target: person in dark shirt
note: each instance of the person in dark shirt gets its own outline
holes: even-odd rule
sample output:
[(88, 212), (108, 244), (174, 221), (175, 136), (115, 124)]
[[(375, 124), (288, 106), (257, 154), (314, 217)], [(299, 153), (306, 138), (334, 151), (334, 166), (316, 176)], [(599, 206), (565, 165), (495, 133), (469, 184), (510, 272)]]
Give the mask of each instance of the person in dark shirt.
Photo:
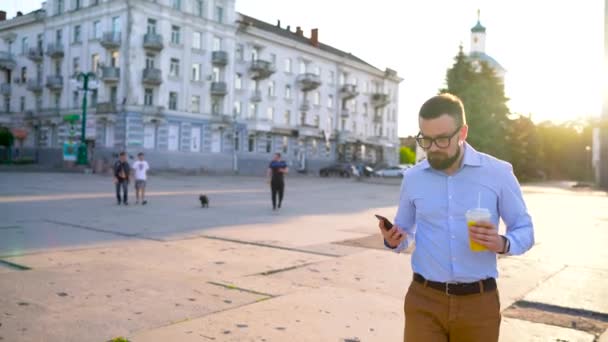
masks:
[[(281, 153), (276, 153), (274, 157), (269, 166), (267, 174), (269, 182), (271, 186), (271, 191), (273, 210), (281, 207), (284, 194), (284, 174), (288, 173), (287, 163), (281, 159)], [(277, 194), (278, 196), (278, 207), (277, 204)]]
[(114, 177), (114, 181), (116, 188), (116, 192), (117, 202), (119, 206), (121, 203), (120, 189), (122, 188), (123, 192), (122, 202), (126, 207), (128, 204), (128, 190), (129, 178), (131, 170), (130, 166), (127, 160), (127, 156), (126, 152), (121, 152), (119, 155), (119, 159), (114, 165), (113, 171)]

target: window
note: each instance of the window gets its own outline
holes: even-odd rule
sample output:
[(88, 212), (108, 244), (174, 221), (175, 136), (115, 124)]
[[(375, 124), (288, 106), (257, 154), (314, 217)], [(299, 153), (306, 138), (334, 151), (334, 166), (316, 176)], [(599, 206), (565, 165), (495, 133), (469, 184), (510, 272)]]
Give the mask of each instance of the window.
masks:
[(290, 125), (291, 121), (291, 114), (290, 110), (286, 110), (284, 114), (284, 118), (285, 124)]
[(177, 10), (181, 10), (181, 0), (173, 0), (172, 3), (172, 7)]
[(112, 104), (116, 104), (117, 103), (117, 99), (118, 95), (117, 92), (117, 88), (118, 87), (114, 86), (110, 88), (110, 101)]
[(333, 108), (333, 104), (334, 100), (333, 95), (329, 95), (328, 98), (328, 108)]
[(92, 38), (95, 39), (101, 39), (102, 35), (101, 28), (101, 24), (99, 20), (93, 22), (93, 27)]
[[(60, 108), (61, 99), (61, 95), (60, 93), (56, 93), (54, 97), (54, 102), (55, 108)], [(7, 107), (7, 111), (9, 111), (8, 108), (10, 107)], [(10, 98), (9, 99), (10, 101)], [(10, 105), (10, 102), (9, 103)]]
[(258, 108), (256, 103), (250, 103), (250, 106), (248, 116), (249, 118), (253, 118), (257, 117), (257, 108)]
[(302, 74), (306, 73), (306, 71), (307, 67), (305, 62), (301, 61), (300, 60), (299, 69), (300, 74)]
[(244, 59), (244, 46), (241, 44), (237, 44), (236, 50), (235, 55), (236, 53), (236, 60), (239, 61), (243, 61)]
[(99, 67), (100, 61), (100, 59), (99, 54), (92, 54), (91, 59), (91, 70), (95, 73), (97, 73)]
[[(7, 95), (4, 99), (4, 104), (5, 112), (9, 113), (10, 111), (10, 97), (8, 96)], [(57, 103), (56, 107), (59, 108), (59, 106)]]
[(363, 103), (363, 109), (364, 115), (367, 115), (368, 113), (368, 105), (367, 103)]
[(195, 113), (199, 113), (200, 111), (200, 96), (196, 95), (193, 95), (191, 99), (191, 109), (190, 107), (191, 112)]
[(320, 76), (321, 70), (320, 72), (320, 67), (316, 66), (314, 68), (314, 74), (318, 76)]
[(236, 131), (234, 135), (234, 149), (235, 151), (239, 151), (240, 149), (240, 132)]
[(195, 49), (200, 49), (202, 48), (201, 39), (202, 36), (200, 32), (193, 32), (193, 36), (192, 47)]
[(282, 139), (282, 153), (287, 154), (288, 152), (288, 137), (284, 136)]
[(272, 135), (268, 134), (266, 136), (266, 141), (265, 152), (267, 153), (271, 153), (272, 149)]
[(94, 107), (97, 106), (98, 98), (98, 93), (97, 89), (92, 89), (91, 92), (91, 97), (90, 106)]
[(197, 81), (197, 82), (201, 80), (201, 75), (202, 65), (200, 64), (196, 64), (196, 63), (192, 65), (192, 71), (191, 80), (193, 81)]
[(144, 105), (147, 106), (152, 106), (153, 104), (153, 89), (149, 88), (147, 88), (145, 89), (144, 98)]
[(217, 97), (213, 97), (212, 100), (212, 106), (211, 111), (212, 109), (212, 114), (217, 115), (221, 114), (221, 110), (222, 104), (221, 99)]
[(364, 90), (363, 88), (364, 93), (368, 93), (369, 89), (369, 84), (366, 80), (366, 82), (364, 82)]
[(213, 81), (216, 82), (220, 82), (221, 76), (221, 72), (219, 67), (213, 67), (212, 71), (213, 75)]
[(240, 117), (241, 115), (242, 106), (241, 102), (237, 101), (234, 102), (233, 111), (233, 115), (236, 117)]
[(62, 14), (64, 10), (64, 0), (56, 0), (56, 15)]
[(292, 62), (290, 58), (286, 58), (285, 61), (285, 72), (290, 73), (292, 72)]
[(300, 115), (300, 125), (306, 125), (306, 114), (305, 112), (301, 112)]
[(80, 43), (81, 41), (81, 27), (80, 25), (76, 25), (74, 28), (73, 37), (73, 43)]
[(175, 25), (172, 25), (171, 36), (171, 43), (176, 44), (180, 44), (180, 27)]
[(78, 91), (73, 91), (73, 108), (78, 108), (79, 106), (79, 104)]
[(316, 91), (314, 97), (314, 104), (316, 105), (320, 105), (320, 92), (318, 91)]
[(26, 83), (27, 81), (27, 67), (22, 67), (21, 69), (21, 73), (20, 78), (22, 83)]
[(272, 53), (270, 55), (270, 60), (273, 65), (277, 65), (276, 64), (277, 57), (276, 54)]
[(80, 66), (79, 57), (74, 57), (73, 60), (73, 74), (76, 74), (80, 72)]
[(274, 120), (274, 107), (268, 107), (267, 110), (267, 120), (272, 121)]
[(62, 42), (62, 30), (60, 29), (56, 31), (56, 33), (55, 40), (56, 44), (61, 44)]
[(21, 96), (20, 99), (20, 112), (25, 112), (25, 96)]
[(285, 98), (287, 99), (291, 99), (292, 96), (291, 91), (291, 85), (286, 85), (285, 90)]
[(170, 92), (169, 95), (169, 102), (168, 106), (170, 110), (176, 110), (177, 108), (177, 93), (175, 92)]
[(169, 76), (175, 77), (179, 77), (179, 60), (177, 59), (172, 58), (170, 61), (170, 69)]
[(156, 57), (152, 54), (146, 54), (146, 69), (153, 69), (155, 64), (154, 62), (155, 58)]
[(255, 136), (251, 135), (249, 135), (248, 140), (248, 151), (250, 152), (254, 152), (255, 150)]
[(81, 0), (74, 0), (74, 9), (77, 10), (81, 8)]
[(59, 60), (55, 62), (55, 75), (61, 75), (61, 60), (60, 62)]
[(221, 51), (222, 47), (222, 39), (214, 36), (213, 39), (213, 51)]
[(99, 0), (91, 0), (91, 6), (99, 5)]
[(121, 29), (120, 24), (120, 17), (113, 17), (112, 20), (112, 33), (116, 34), (115, 35), (120, 33)]
[(258, 48), (253, 48), (251, 51), (251, 58), (254, 62), (255, 61), (259, 59), (259, 52)]
[(195, 12), (194, 10), (195, 15), (200, 16), (198, 17), (203, 17), (204, 13), (204, 9), (203, 2), (202, 0), (196, 0), (195, 3)]
[(314, 118), (314, 126), (318, 128), (320, 125), (320, 117), (319, 115), (315, 115)]
[(119, 65), (119, 51), (113, 51), (111, 55), (110, 65), (113, 67), (118, 67)]
[(347, 77), (346, 73), (340, 73), (339, 83), (340, 85), (344, 85)]
[(223, 8), (220, 6), (216, 6), (215, 11), (215, 20), (220, 23), (223, 23)]
[(21, 52), (23, 54), (27, 54), (28, 52), (28, 39), (27, 37), (23, 37), (21, 42), (22, 47)]
[(268, 96), (273, 97), (275, 96), (275, 81), (271, 81), (269, 82), (268, 91)]
[(243, 79), (242, 74), (238, 73), (237, 73), (235, 79), (235, 89), (239, 90), (243, 88)]
[(156, 34), (156, 25), (157, 21), (153, 19), (148, 19), (147, 22), (147, 33), (150, 34)]

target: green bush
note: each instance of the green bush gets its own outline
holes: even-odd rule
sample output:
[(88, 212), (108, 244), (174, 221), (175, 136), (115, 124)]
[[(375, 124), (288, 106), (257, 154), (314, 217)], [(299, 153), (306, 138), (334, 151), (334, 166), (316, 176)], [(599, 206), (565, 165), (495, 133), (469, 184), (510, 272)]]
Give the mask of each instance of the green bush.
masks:
[(14, 141), (14, 137), (12, 133), (9, 129), (4, 127), (0, 127), (0, 146), (2, 146), (9, 147), (13, 145)]
[(400, 150), (400, 164), (415, 164), (416, 159), (415, 152), (413, 151), (408, 147), (401, 147)]

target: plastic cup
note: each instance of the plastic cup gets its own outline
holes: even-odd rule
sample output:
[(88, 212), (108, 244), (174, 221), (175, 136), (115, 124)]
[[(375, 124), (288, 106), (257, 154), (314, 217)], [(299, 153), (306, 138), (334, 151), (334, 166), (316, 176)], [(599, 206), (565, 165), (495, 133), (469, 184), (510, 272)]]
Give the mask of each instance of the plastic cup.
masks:
[[(476, 225), (477, 222), (490, 222), (491, 218), (491, 214), (489, 210), (485, 208), (476, 208), (466, 211), (465, 215), (468, 227)], [(469, 242), (471, 251), (478, 252), (487, 251), (486, 247), (475, 242), (469, 237)]]

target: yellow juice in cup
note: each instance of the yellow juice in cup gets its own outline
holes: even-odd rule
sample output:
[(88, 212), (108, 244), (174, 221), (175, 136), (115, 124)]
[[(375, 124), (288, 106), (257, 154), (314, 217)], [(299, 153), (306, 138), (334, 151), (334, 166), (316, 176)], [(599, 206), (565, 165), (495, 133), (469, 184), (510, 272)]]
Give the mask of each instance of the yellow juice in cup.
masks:
[[(489, 210), (485, 208), (475, 208), (467, 211), (465, 215), (468, 227), (472, 226), (476, 224), (476, 222), (490, 222), (491, 218), (491, 214)], [(487, 251), (487, 248), (473, 241), (469, 237), (469, 243), (471, 251), (478, 252)]]

